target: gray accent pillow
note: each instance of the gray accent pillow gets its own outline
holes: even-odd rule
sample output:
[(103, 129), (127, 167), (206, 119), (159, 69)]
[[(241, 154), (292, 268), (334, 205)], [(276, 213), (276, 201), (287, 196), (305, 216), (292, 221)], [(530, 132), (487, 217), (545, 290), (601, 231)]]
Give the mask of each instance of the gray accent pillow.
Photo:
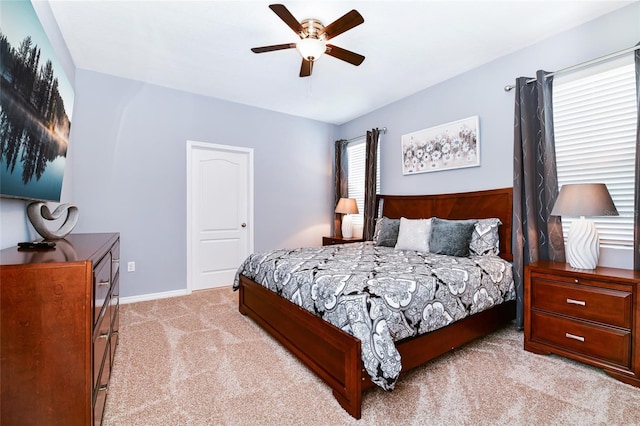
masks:
[(469, 247), (473, 233), (477, 220), (450, 220), (433, 218), (431, 226), (431, 234), (429, 242), (429, 248), (432, 253), (448, 255), (459, 257), (465, 257), (469, 256)]
[(386, 217), (377, 219), (375, 228), (373, 241), (375, 245), (389, 247), (394, 247), (396, 244), (398, 236), (400, 223), (400, 219), (390, 219)]

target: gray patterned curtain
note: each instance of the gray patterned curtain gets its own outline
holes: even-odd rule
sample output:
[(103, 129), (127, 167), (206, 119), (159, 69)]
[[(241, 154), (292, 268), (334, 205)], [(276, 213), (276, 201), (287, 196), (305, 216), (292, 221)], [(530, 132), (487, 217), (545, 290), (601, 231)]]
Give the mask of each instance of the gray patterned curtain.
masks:
[(552, 260), (564, 262), (564, 244), (560, 217), (549, 216), (559, 192), (557, 178), (552, 107), (552, 77), (545, 77), (545, 71), (538, 71), (536, 84), (527, 84), (528, 78), (518, 78), (516, 82), (514, 136), (513, 230), (512, 239), (514, 261), (513, 268), (516, 291), (516, 327), (520, 329), (524, 328), (524, 265), (540, 260)]
[[(340, 198), (344, 198), (348, 197), (348, 169), (347, 146), (347, 140), (337, 140), (335, 143), (335, 157), (334, 190), (334, 210), (337, 205)], [(341, 215), (337, 213), (334, 213), (334, 235), (340, 237), (341, 235)]]
[(634, 270), (640, 270), (640, 50), (635, 50), (634, 56), (635, 64), (636, 88), (638, 112), (638, 116), (636, 133), (636, 137), (635, 178), (634, 199), (634, 248)]
[(365, 180), (364, 222), (363, 231), (363, 237), (365, 241), (369, 241), (373, 239), (375, 225), (377, 184), (376, 186), (377, 170), (377, 157), (379, 137), (379, 130), (376, 128), (366, 132), (366, 147)]

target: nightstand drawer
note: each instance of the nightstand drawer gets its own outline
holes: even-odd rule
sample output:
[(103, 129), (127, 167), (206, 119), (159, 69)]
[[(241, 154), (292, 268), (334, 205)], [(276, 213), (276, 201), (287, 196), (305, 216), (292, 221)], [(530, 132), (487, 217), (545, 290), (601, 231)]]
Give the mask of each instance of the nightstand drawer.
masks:
[(532, 312), (531, 316), (532, 324), (532, 331), (531, 340), (543, 343), (618, 365), (626, 368), (630, 368), (631, 350), (631, 333), (628, 331), (591, 324), (537, 312)]
[(583, 285), (560, 282), (537, 278), (533, 278), (533, 283), (531, 303), (533, 309), (542, 310), (623, 328), (631, 329), (632, 305), (632, 293), (604, 288), (599, 288)]
[(322, 245), (324, 246), (342, 244), (361, 242), (365, 242), (363, 238), (356, 238), (330, 237), (322, 237)]

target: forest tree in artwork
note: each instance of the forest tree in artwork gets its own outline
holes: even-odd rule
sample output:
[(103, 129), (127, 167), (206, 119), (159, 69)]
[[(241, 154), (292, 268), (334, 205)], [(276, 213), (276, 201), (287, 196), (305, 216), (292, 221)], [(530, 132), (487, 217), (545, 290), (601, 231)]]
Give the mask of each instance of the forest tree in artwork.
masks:
[(71, 124), (70, 117), (73, 104), (73, 94), (71, 86), (59, 67), (46, 37), (29, 2), (8, 2), (6, 10), (4, 3), (0, 32), (0, 190), (2, 196), (37, 200), (60, 201)]

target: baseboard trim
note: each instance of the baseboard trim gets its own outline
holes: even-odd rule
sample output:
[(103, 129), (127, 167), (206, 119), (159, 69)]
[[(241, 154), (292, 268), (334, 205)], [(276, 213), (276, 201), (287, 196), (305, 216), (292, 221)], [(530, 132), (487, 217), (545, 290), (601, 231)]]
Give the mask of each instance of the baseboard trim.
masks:
[(156, 300), (174, 297), (188, 295), (192, 292), (186, 289), (180, 289), (182, 290), (177, 290), (157, 293), (153, 293), (134, 296), (120, 297), (120, 304), (126, 304), (139, 302)]

